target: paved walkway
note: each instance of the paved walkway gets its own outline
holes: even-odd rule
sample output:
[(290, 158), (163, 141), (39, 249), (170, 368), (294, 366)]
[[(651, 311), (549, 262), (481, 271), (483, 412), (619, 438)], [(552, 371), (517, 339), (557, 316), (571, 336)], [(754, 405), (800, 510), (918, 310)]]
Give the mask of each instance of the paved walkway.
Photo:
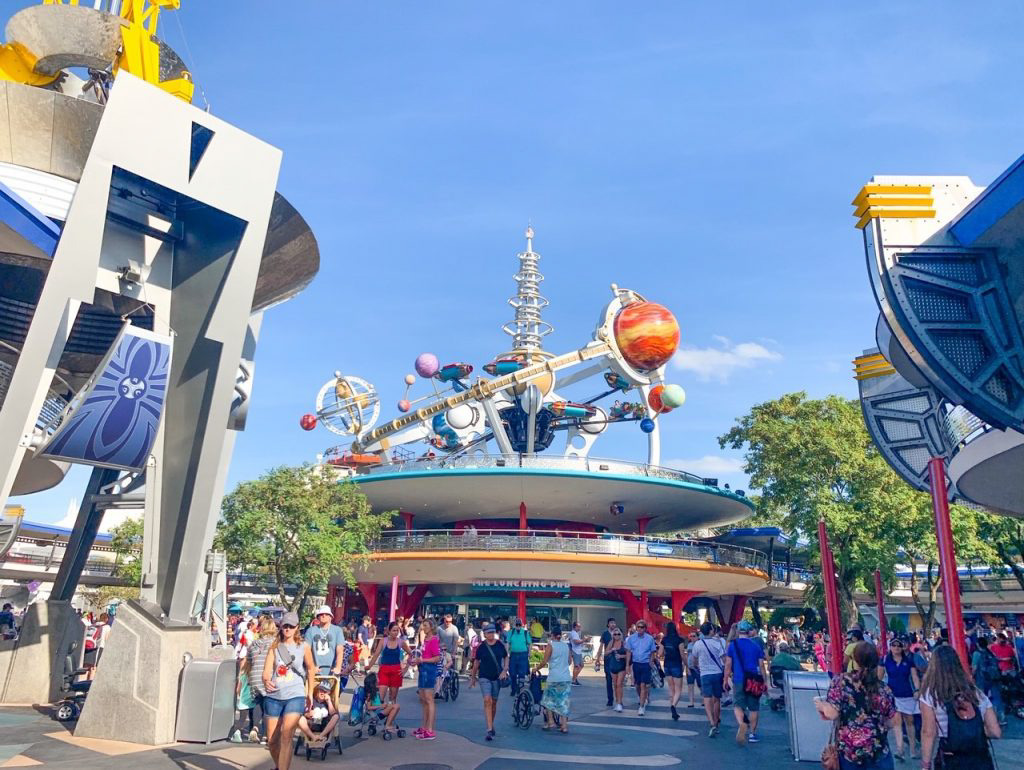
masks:
[[(568, 736), (541, 731), (539, 718), (527, 732), (517, 729), (511, 721), (511, 697), (503, 690), (497, 721), (497, 740), (485, 743), (480, 691), (468, 689), (465, 678), (458, 702), (438, 702), (438, 740), (431, 742), (415, 741), (411, 736), (386, 742), (377, 737), (354, 740), (351, 727), (343, 727), (344, 756), (329, 752), (325, 763), (296, 756), (292, 766), (298, 770), (319, 765), (368, 770), (491, 770), (545, 768), (560, 770), (604, 770), (615, 767), (681, 767), (698, 765), (714, 767), (793, 768), (785, 713), (762, 711), (761, 743), (740, 748), (733, 740), (734, 726), (731, 712), (724, 717), (721, 736), (709, 740), (702, 709), (682, 708), (679, 722), (671, 720), (665, 690), (657, 690), (644, 718), (636, 714), (634, 696), (627, 692), (625, 703), (634, 705), (621, 714), (606, 709), (603, 677), (590, 670), (572, 693), (572, 719)], [(1, 708), (0, 713), (0, 767), (107, 768), (114, 770), (274, 770), (268, 754), (260, 746), (220, 743), (212, 746), (176, 745), (155, 748), (138, 744), (74, 738), (66, 727), (53, 720), (45, 709)], [(1005, 740), (998, 742), (999, 770), (1024, 770), (1024, 721), (1012, 718)], [(410, 730), (418, 723), (419, 711), (413, 687), (404, 687), (400, 699), (403, 709), (399, 722)]]

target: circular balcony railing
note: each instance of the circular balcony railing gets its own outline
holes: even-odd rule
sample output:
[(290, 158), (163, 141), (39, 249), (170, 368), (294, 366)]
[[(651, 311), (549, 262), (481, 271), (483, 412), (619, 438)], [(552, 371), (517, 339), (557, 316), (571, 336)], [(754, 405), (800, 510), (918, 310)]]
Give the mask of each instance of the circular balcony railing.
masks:
[(431, 529), (388, 533), (368, 545), (374, 553), (391, 553), (411, 551), (439, 551), (454, 552), (472, 550), (507, 552), (597, 554), (617, 556), (641, 556), (669, 560), (699, 561), (723, 566), (748, 568), (768, 573), (768, 555), (753, 549), (705, 541), (597, 533), (553, 531), (484, 529), (473, 530)]
[[(613, 459), (557, 455), (492, 454), (484, 455), (460, 454), (395, 460), (391, 463), (358, 467), (356, 471), (357, 476), (436, 470), (466, 469), (508, 468), (573, 470), (596, 474), (606, 473), (619, 475), (661, 478), (705, 486), (717, 486), (717, 479), (709, 479), (674, 468)], [(742, 498), (743, 494), (727, 490), (721, 491)]]

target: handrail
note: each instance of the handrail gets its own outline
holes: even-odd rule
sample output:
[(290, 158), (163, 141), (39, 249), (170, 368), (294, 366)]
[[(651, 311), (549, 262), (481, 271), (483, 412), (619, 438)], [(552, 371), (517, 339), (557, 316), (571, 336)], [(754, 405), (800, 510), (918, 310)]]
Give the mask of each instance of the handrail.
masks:
[(768, 573), (767, 555), (754, 549), (707, 541), (624, 534), (539, 530), (498, 529), (485, 526), (476, 530), (432, 529), (389, 532), (368, 544), (370, 551), (378, 553), (392, 553), (406, 551), (456, 551), (474, 550), (602, 554), (620, 556), (644, 556), (656, 558), (688, 560), (754, 569)]
[[(624, 460), (563, 455), (523, 455), (515, 453), (507, 454), (438, 455), (433, 457), (420, 457), (409, 459), (397, 459), (390, 463), (358, 467), (355, 474), (361, 476), (423, 470), (441, 470), (463, 468), (531, 468), (572, 469), (595, 473), (614, 473), (671, 479), (706, 486), (714, 486), (705, 483), (705, 478), (679, 469)], [(729, 490), (721, 489), (723, 493), (741, 498), (745, 496)]]

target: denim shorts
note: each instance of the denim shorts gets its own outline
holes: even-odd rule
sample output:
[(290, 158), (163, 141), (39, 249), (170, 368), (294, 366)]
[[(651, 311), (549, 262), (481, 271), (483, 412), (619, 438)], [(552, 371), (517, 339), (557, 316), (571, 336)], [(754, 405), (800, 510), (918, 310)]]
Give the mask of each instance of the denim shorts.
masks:
[(683, 669), (681, 664), (665, 664), (664, 669), (666, 677), (679, 678), (683, 678)]
[(582, 653), (578, 653), (572, 652), (573, 665), (579, 667), (584, 665), (584, 658)]
[(760, 703), (760, 696), (756, 696), (746, 693), (743, 689), (742, 684), (734, 684), (734, 707), (751, 712), (755, 712), (759, 711)]
[(635, 661), (632, 665), (632, 671), (634, 680), (634, 684), (638, 685), (643, 684), (651, 684), (652, 679), (651, 674), (651, 666), (649, 662), (639, 663)]
[(436, 666), (432, 664), (423, 664), (418, 667), (418, 689), (434, 689), (438, 678), (438, 671)]
[(483, 698), (498, 699), (500, 692), (500, 684), (498, 680), (493, 680), (479, 677), (478, 682)]
[(723, 693), (723, 688), (724, 674), (719, 673), (705, 676), (701, 676), (700, 684), (701, 686), (701, 693), (703, 697), (714, 698), (721, 698)]
[(267, 696), (263, 698), (263, 709), (265, 717), (274, 718), (279, 718), (285, 714), (303, 714), (306, 708), (306, 697), (304, 696), (285, 699), (278, 699)]
[(700, 684), (701, 675), (698, 669), (693, 667), (688, 667), (686, 673), (686, 678), (687, 684)]

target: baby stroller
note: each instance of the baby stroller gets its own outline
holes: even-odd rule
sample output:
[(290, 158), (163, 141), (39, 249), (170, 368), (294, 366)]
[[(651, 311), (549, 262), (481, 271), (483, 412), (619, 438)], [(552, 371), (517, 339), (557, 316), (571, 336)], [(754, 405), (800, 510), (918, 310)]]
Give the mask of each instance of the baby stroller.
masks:
[(383, 730), (382, 739), (389, 740), (394, 736), (401, 738), (406, 737), (406, 731), (398, 726), (396, 722), (391, 723), (395, 730), (393, 734), (382, 726), (386, 723), (386, 717), (380, 714), (378, 710), (380, 707), (367, 702), (367, 692), (364, 678), (364, 684), (358, 687), (351, 703), (348, 721), (349, 726), (356, 727), (352, 735), (357, 739), (362, 738), (364, 730), (368, 736), (375, 736), (379, 730)]
[(75, 681), (76, 677), (86, 674), (88, 670), (76, 668), (73, 654), (66, 655), (61, 691), (61, 699), (57, 704), (55, 710), (56, 719), (63, 722), (76, 720), (80, 714), (92, 682), (88, 680)]
[(294, 754), (298, 754), (301, 748), (305, 747), (306, 759), (310, 759), (315, 751), (320, 751), (320, 759), (325, 761), (329, 747), (333, 743), (339, 754), (343, 753), (341, 738), (340, 682), (337, 676), (316, 676), (316, 687), (321, 688), (325, 685), (329, 686), (330, 698), (338, 715), (338, 721), (329, 734), (321, 734), (316, 742), (309, 742), (302, 733), (297, 730)]

